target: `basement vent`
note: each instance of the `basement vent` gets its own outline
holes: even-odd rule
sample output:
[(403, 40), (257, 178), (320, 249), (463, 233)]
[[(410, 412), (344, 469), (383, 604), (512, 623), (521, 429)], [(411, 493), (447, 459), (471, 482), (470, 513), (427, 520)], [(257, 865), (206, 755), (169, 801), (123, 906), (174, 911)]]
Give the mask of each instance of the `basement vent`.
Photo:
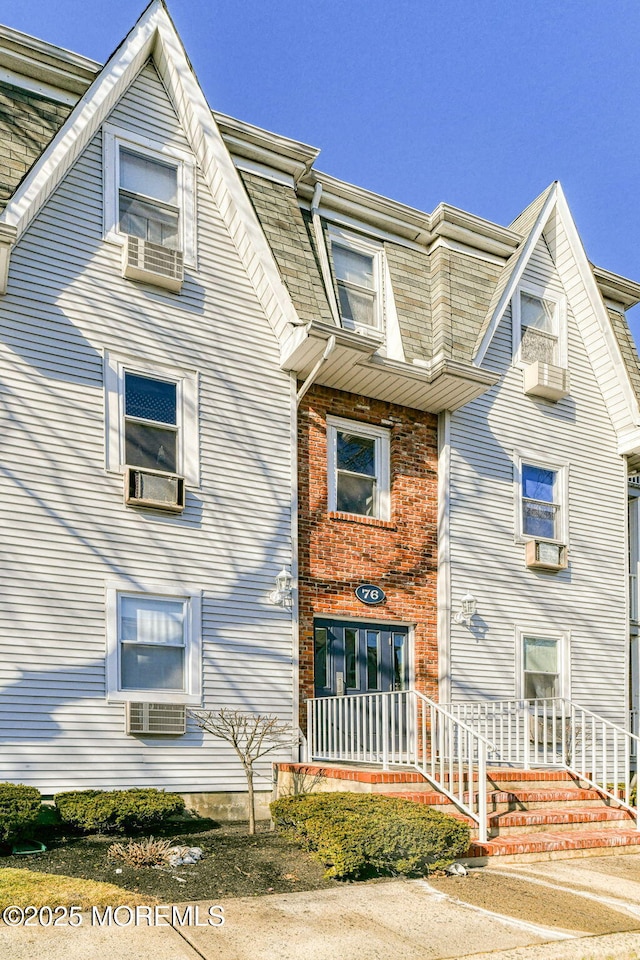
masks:
[(125, 705), (126, 725), (126, 734), (131, 735), (143, 735), (176, 736), (184, 735), (186, 731), (186, 707), (181, 705), (158, 703), (142, 703), (130, 702)]
[(531, 540), (526, 543), (525, 552), (525, 560), (527, 567), (546, 570), (554, 572), (567, 568), (568, 563), (567, 558), (567, 549), (565, 545), (538, 540)]
[(185, 506), (185, 483), (184, 478), (173, 474), (137, 468), (128, 467), (125, 474), (125, 503), (130, 506), (145, 507), (177, 513), (183, 511)]
[(180, 291), (183, 281), (183, 256), (181, 252), (153, 242), (144, 240), (128, 234), (123, 251), (123, 276), (128, 279), (137, 280), (153, 284), (175, 292)]
[(567, 396), (569, 392), (569, 375), (566, 369), (555, 365), (537, 360), (524, 368), (524, 393), (529, 396), (534, 396), (553, 401), (557, 401)]

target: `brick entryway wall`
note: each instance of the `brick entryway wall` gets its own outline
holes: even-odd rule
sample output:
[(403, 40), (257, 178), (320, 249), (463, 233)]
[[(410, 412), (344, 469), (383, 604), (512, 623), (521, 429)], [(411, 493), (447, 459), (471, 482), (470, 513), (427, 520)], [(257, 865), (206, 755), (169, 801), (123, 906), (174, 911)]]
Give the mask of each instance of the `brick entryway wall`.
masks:
[[(300, 405), (298, 424), (299, 485), (299, 563), (301, 720), (304, 724), (305, 699), (314, 695), (313, 658), (313, 616), (356, 617), (362, 620), (401, 622), (415, 626), (414, 639), (415, 688), (437, 699), (437, 620), (436, 597), (437, 557), (437, 418), (431, 414), (316, 385), (310, 389)], [(391, 521), (327, 512), (327, 415), (385, 427), (390, 430)], [(354, 590), (361, 582), (371, 582), (385, 589), (386, 603), (371, 608), (356, 599)]]

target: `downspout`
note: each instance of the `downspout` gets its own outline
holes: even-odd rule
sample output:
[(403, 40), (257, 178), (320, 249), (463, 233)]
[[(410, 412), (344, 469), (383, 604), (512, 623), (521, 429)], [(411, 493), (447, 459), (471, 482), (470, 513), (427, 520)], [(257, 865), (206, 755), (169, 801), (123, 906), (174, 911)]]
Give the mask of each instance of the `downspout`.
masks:
[(336, 346), (336, 339), (335, 335), (331, 335), (327, 341), (322, 357), (318, 360), (305, 380), (297, 392), (296, 401), (296, 405), (298, 408), (301, 401), (316, 379), (318, 374), (329, 358)]
[(337, 327), (341, 326), (340, 314), (335, 294), (332, 275), (319, 212), (319, 204), (322, 192), (322, 184), (318, 181), (315, 186), (311, 206), (312, 221), (323, 281), (328, 302), (334, 322)]
[(0, 296), (4, 296), (7, 291), (11, 249), (16, 241), (17, 233), (16, 227), (4, 223), (0, 223)]

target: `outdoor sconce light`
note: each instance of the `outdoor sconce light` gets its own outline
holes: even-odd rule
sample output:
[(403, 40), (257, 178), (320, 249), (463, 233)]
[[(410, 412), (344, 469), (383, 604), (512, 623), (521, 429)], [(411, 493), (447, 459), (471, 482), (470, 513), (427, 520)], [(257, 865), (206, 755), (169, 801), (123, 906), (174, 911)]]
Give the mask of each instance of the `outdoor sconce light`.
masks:
[(283, 567), (275, 579), (275, 589), (269, 595), (269, 599), (272, 604), (277, 605), (287, 606), (291, 599), (293, 579), (291, 575), (287, 569)]
[(461, 608), (458, 613), (456, 613), (453, 619), (455, 623), (463, 623), (469, 625), (476, 611), (477, 605), (477, 600), (468, 590), (461, 600)]

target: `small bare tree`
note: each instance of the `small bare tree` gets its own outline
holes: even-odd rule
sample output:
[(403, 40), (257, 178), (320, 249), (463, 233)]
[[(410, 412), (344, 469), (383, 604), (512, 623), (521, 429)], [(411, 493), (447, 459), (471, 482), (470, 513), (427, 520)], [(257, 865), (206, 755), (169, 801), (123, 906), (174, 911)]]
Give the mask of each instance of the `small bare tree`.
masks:
[(257, 760), (287, 745), (291, 745), (293, 739), (290, 725), (273, 715), (250, 713), (224, 708), (214, 711), (189, 711), (191, 717), (200, 728), (232, 745), (241, 763), (245, 773), (248, 789), (249, 823), (249, 834), (255, 834), (254, 764)]

